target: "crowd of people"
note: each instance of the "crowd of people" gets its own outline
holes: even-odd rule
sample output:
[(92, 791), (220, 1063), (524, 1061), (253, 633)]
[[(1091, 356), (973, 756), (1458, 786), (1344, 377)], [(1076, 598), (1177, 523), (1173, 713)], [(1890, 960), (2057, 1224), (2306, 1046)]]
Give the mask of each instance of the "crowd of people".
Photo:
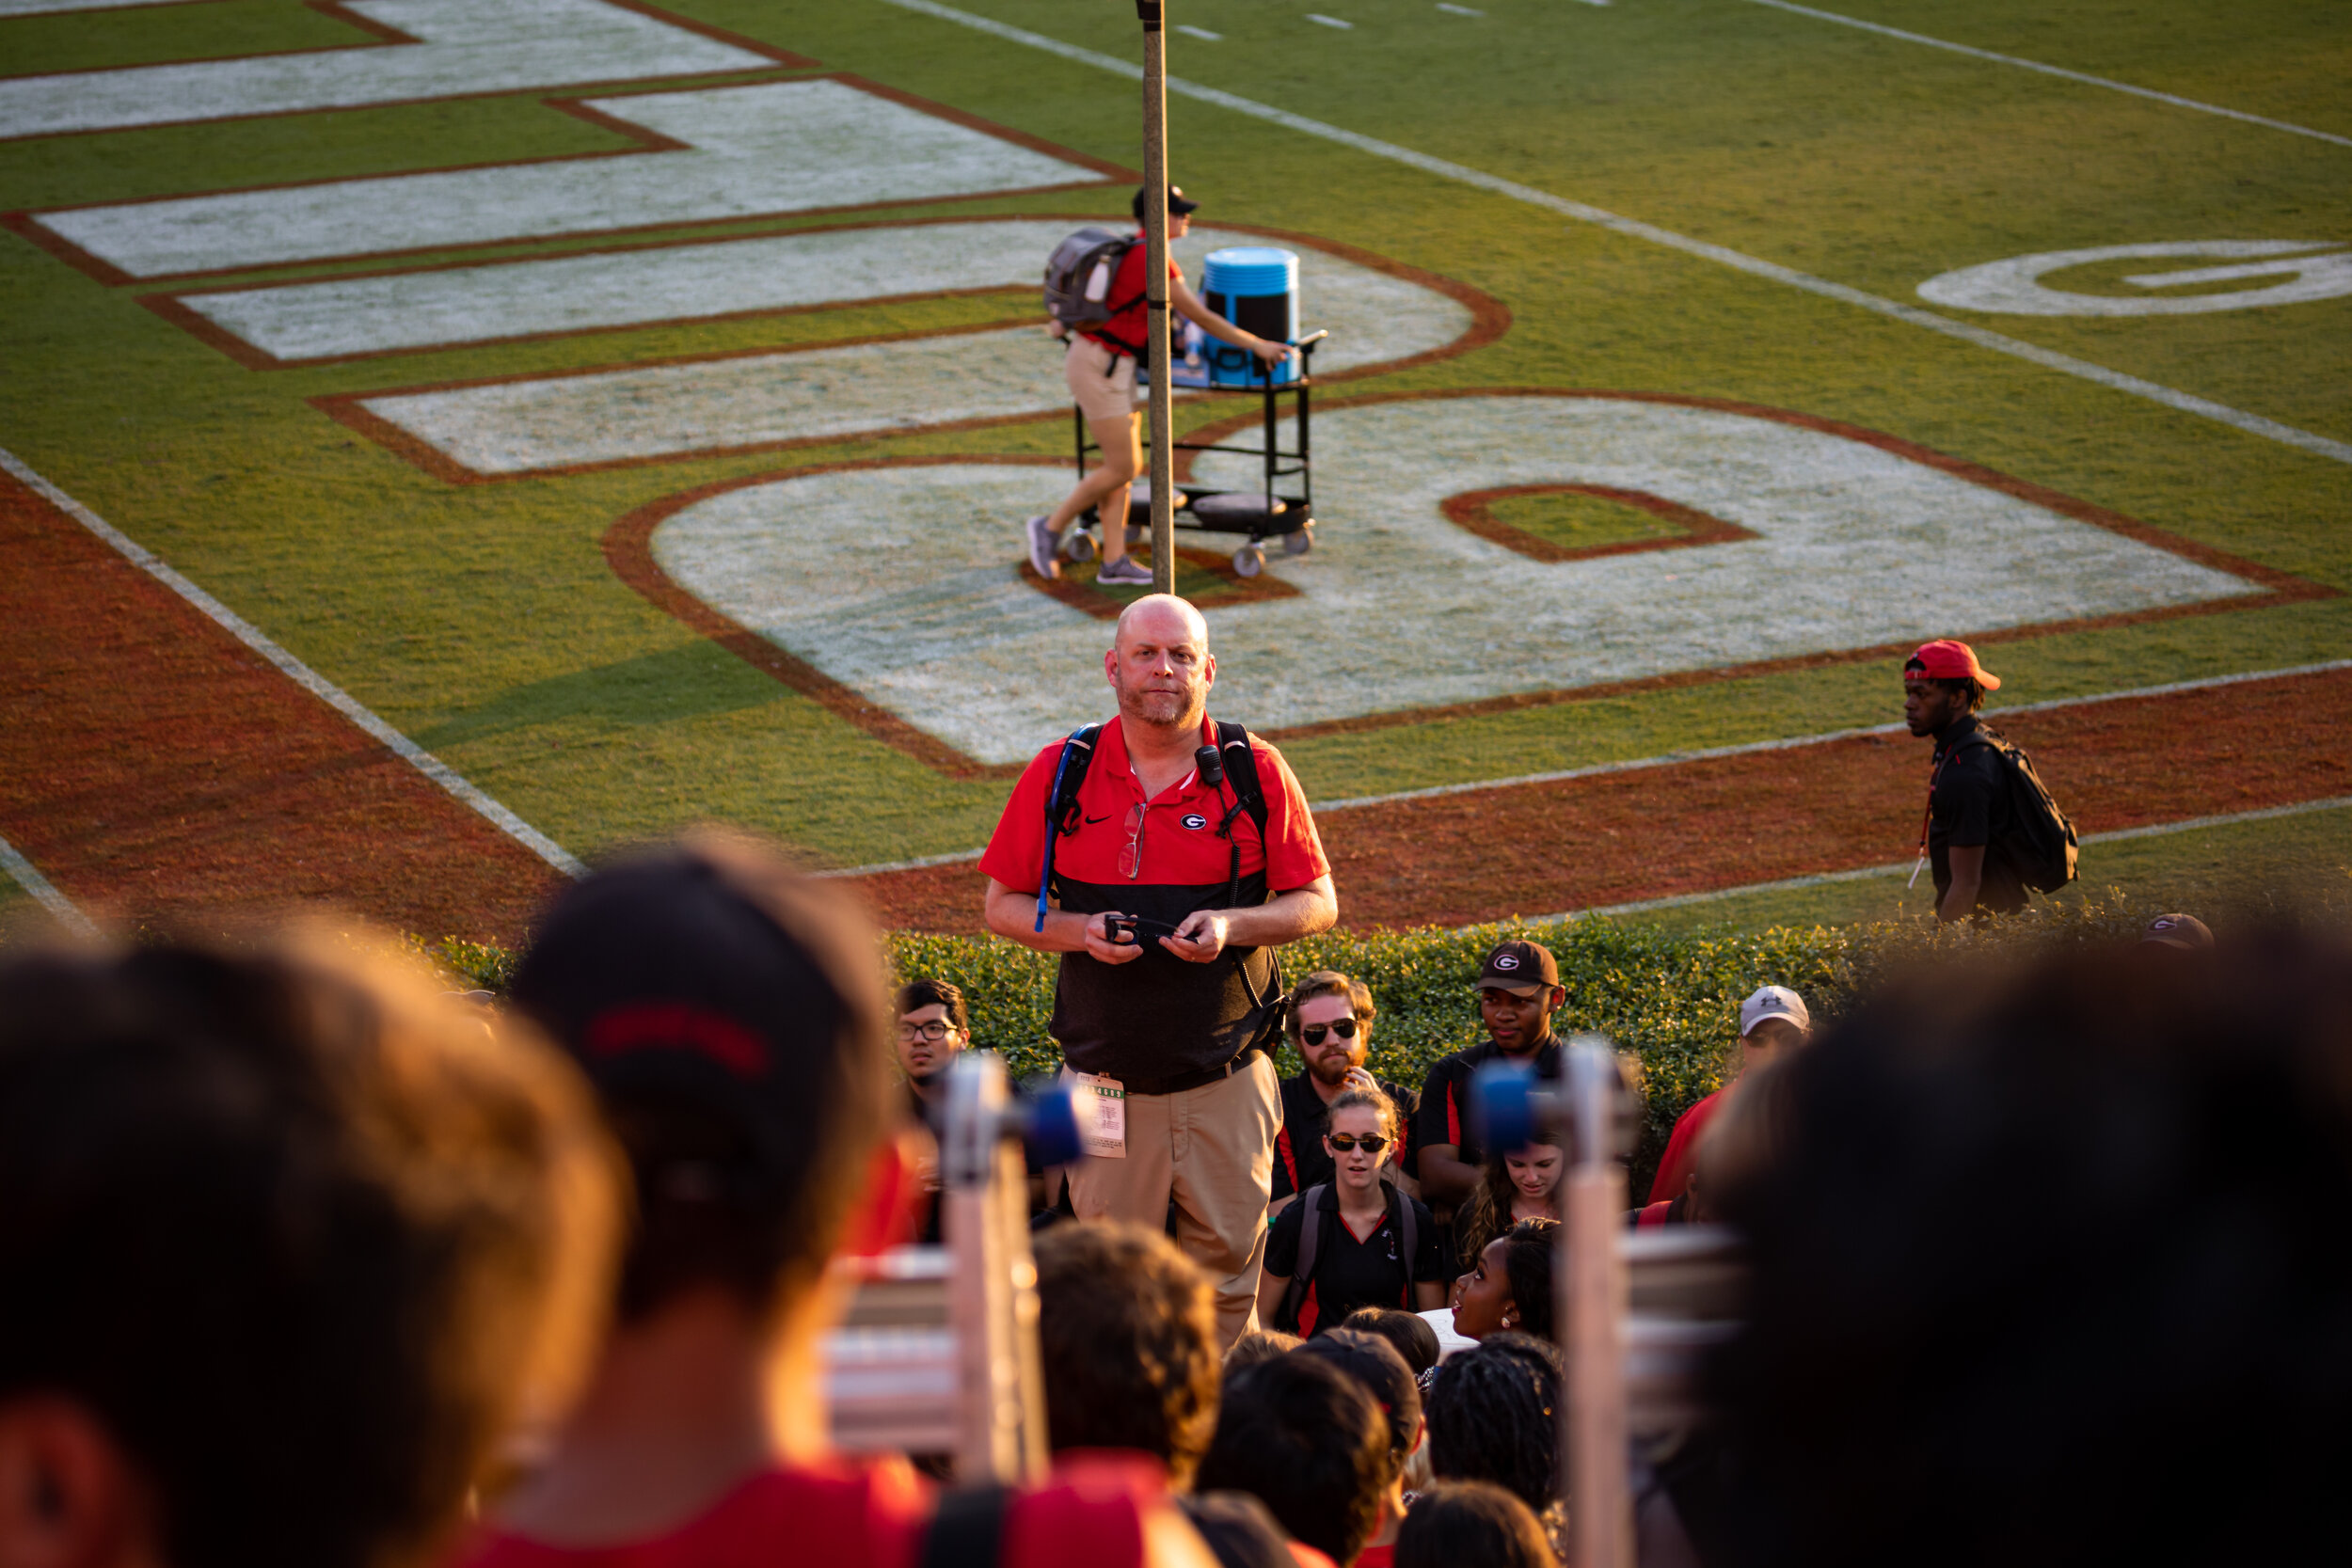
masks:
[[(1061, 958), (1053, 1029), (1089, 1126), (1083, 1158), (1029, 1171), (1046, 1474), (1016, 1486), (942, 1483), (930, 1455), (842, 1455), (831, 1437), (824, 1350), (867, 1259), (943, 1233), (937, 1126), (973, 1022), (956, 975), (884, 976), (878, 936), (855, 902), (751, 839), (705, 832), (613, 861), (556, 897), (494, 1006), (340, 927), (16, 953), (0, 961), (0, 1568), (1549, 1568), (1565, 1560), (1576, 1501), (1560, 1491), (1566, 1364), (1554, 1314), (1566, 1172), (1594, 1150), (1484, 1146), (1468, 1090), (1489, 1063), (1557, 1079), (1567, 987), (1541, 943), (1498, 943), (1459, 1002), (1484, 1037), (1402, 1085), (1367, 1070), (1378, 1001), (1362, 978), (1322, 970), (1285, 986), (1273, 949), (1331, 922), (1332, 879), (1295, 781), (1275, 750), (1204, 718), (1214, 667), (1198, 614), (1169, 599), (1129, 612), (1105, 664), (1121, 717), (1040, 753), (982, 863), (993, 927)], [(2352, 1253), (2329, 1238), (2352, 1194), (2352, 956), (2322, 938), (2272, 931), (2220, 943), (2193, 917), (2164, 916), (2136, 947), (2058, 952), (2022, 971), (1914, 974), (1819, 1032), (1804, 997), (1769, 983), (1743, 1002), (1724, 1086), (1684, 1113), (1625, 1229), (1712, 1224), (1744, 1249), (1739, 1328), (1706, 1362), (1703, 1416), (1625, 1456), (1648, 1567), (2259, 1560), (2327, 1535), (2352, 1415)]]

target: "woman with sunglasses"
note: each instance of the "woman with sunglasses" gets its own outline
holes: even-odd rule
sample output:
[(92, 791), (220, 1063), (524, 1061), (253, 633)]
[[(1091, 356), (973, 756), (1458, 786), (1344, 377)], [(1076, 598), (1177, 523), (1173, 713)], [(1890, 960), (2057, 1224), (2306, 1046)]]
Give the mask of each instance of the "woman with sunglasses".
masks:
[[(1322, 1142), (1334, 1164), (1332, 1180), (1311, 1186), (1276, 1219), (1269, 1233), (1259, 1299), (1260, 1317), (1279, 1331), (1310, 1337), (1342, 1323), (1350, 1312), (1366, 1306), (1431, 1309), (1444, 1302), (1442, 1256), (1435, 1222), (1424, 1205), (1381, 1179), (1385, 1153), (1395, 1143), (1400, 1118), (1394, 1103), (1376, 1089), (1349, 1088), (1331, 1100)], [(1311, 1266), (1305, 1260), (1308, 1224), (1315, 1225)]]
[(1279, 1084), (1282, 1124), (1277, 1134), (1268, 1208), (1269, 1223), (1308, 1188), (1333, 1180), (1333, 1164), (1322, 1142), (1331, 1101), (1349, 1089), (1377, 1089), (1397, 1106), (1402, 1132), (1388, 1148), (1383, 1178), (1409, 1196), (1419, 1196), (1407, 1138), (1419, 1096), (1402, 1085), (1377, 1081), (1365, 1066), (1377, 1008), (1368, 989), (1360, 980), (1336, 971), (1319, 970), (1302, 978), (1290, 994), (1285, 1026), (1302, 1069)]
[(1472, 1270), (1490, 1242), (1509, 1231), (1518, 1221), (1534, 1219), (1565, 1219), (1560, 1197), (1565, 1168), (1565, 1152), (1556, 1145), (1537, 1144), (1505, 1154), (1492, 1153), (1486, 1163), (1481, 1182), (1457, 1215), (1454, 1227), (1458, 1266), (1466, 1275)]

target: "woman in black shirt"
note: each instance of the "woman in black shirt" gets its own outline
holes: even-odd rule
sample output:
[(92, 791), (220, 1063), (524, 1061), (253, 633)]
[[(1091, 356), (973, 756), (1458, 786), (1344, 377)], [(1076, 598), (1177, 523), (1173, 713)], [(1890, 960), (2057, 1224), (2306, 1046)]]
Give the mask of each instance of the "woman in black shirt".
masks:
[[(1259, 1305), (1261, 1318), (1281, 1331), (1310, 1336), (1342, 1323), (1352, 1310), (1368, 1306), (1425, 1309), (1443, 1306), (1442, 1264), (1436, 1226), (1426, 1207), (1381, 1180), (1382, 1154), (1396, 1141), (1399, 1122), (1394, 1103), (1377, 1090), (1349, 1089), (1330, 1101), (1323, 1142), (1335, 1165), (1332, 1182), (1311, 1189), (1276, 1218), (1269, 1234)], [(1306, 1226), (1316, 1224), (1311, 1275), (1296, 1281)]]

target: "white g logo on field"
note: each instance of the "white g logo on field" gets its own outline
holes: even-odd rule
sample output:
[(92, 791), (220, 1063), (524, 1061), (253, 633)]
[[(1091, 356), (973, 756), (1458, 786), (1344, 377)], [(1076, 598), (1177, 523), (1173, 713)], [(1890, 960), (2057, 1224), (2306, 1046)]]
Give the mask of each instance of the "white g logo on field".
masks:
[[(2187, 314), (2309, 302), (2352, 294), (2352, 251), (2331, 242), (2211, 241), (2107, 246), (2036, 254), (1947, 272), (1918, 285), (1917, 294), (1933, 304), (1981, 312), (2045, 316), (2126, 316)], [(2133, 274), (2122, 281), (2147, 290), (2179, 289), (2237, 280), (2272, 279), (2254, 287), (2199, 294), (2161, 293), (2122, 296), (2081, 293), (2043, 285), (2039, 279), (2049, 273), (2104, 261), (2135, 259), (2212, 259), (2233, 264)]]

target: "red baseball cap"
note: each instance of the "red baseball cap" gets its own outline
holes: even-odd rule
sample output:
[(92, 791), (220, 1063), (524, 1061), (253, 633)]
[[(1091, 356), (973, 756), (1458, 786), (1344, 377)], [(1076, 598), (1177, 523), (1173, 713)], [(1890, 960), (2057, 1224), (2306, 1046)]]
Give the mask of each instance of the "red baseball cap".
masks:
[(1937, 640), (1923, 644), (1905, 661), (1904, 670), (1907, 674), (1915, 671), (1931, 679), (1974, 679), (1986, 691), (1999, 689), (2000, 680), (1982, 668), (1972, 649), (1965, 643), (1951, 640)]

